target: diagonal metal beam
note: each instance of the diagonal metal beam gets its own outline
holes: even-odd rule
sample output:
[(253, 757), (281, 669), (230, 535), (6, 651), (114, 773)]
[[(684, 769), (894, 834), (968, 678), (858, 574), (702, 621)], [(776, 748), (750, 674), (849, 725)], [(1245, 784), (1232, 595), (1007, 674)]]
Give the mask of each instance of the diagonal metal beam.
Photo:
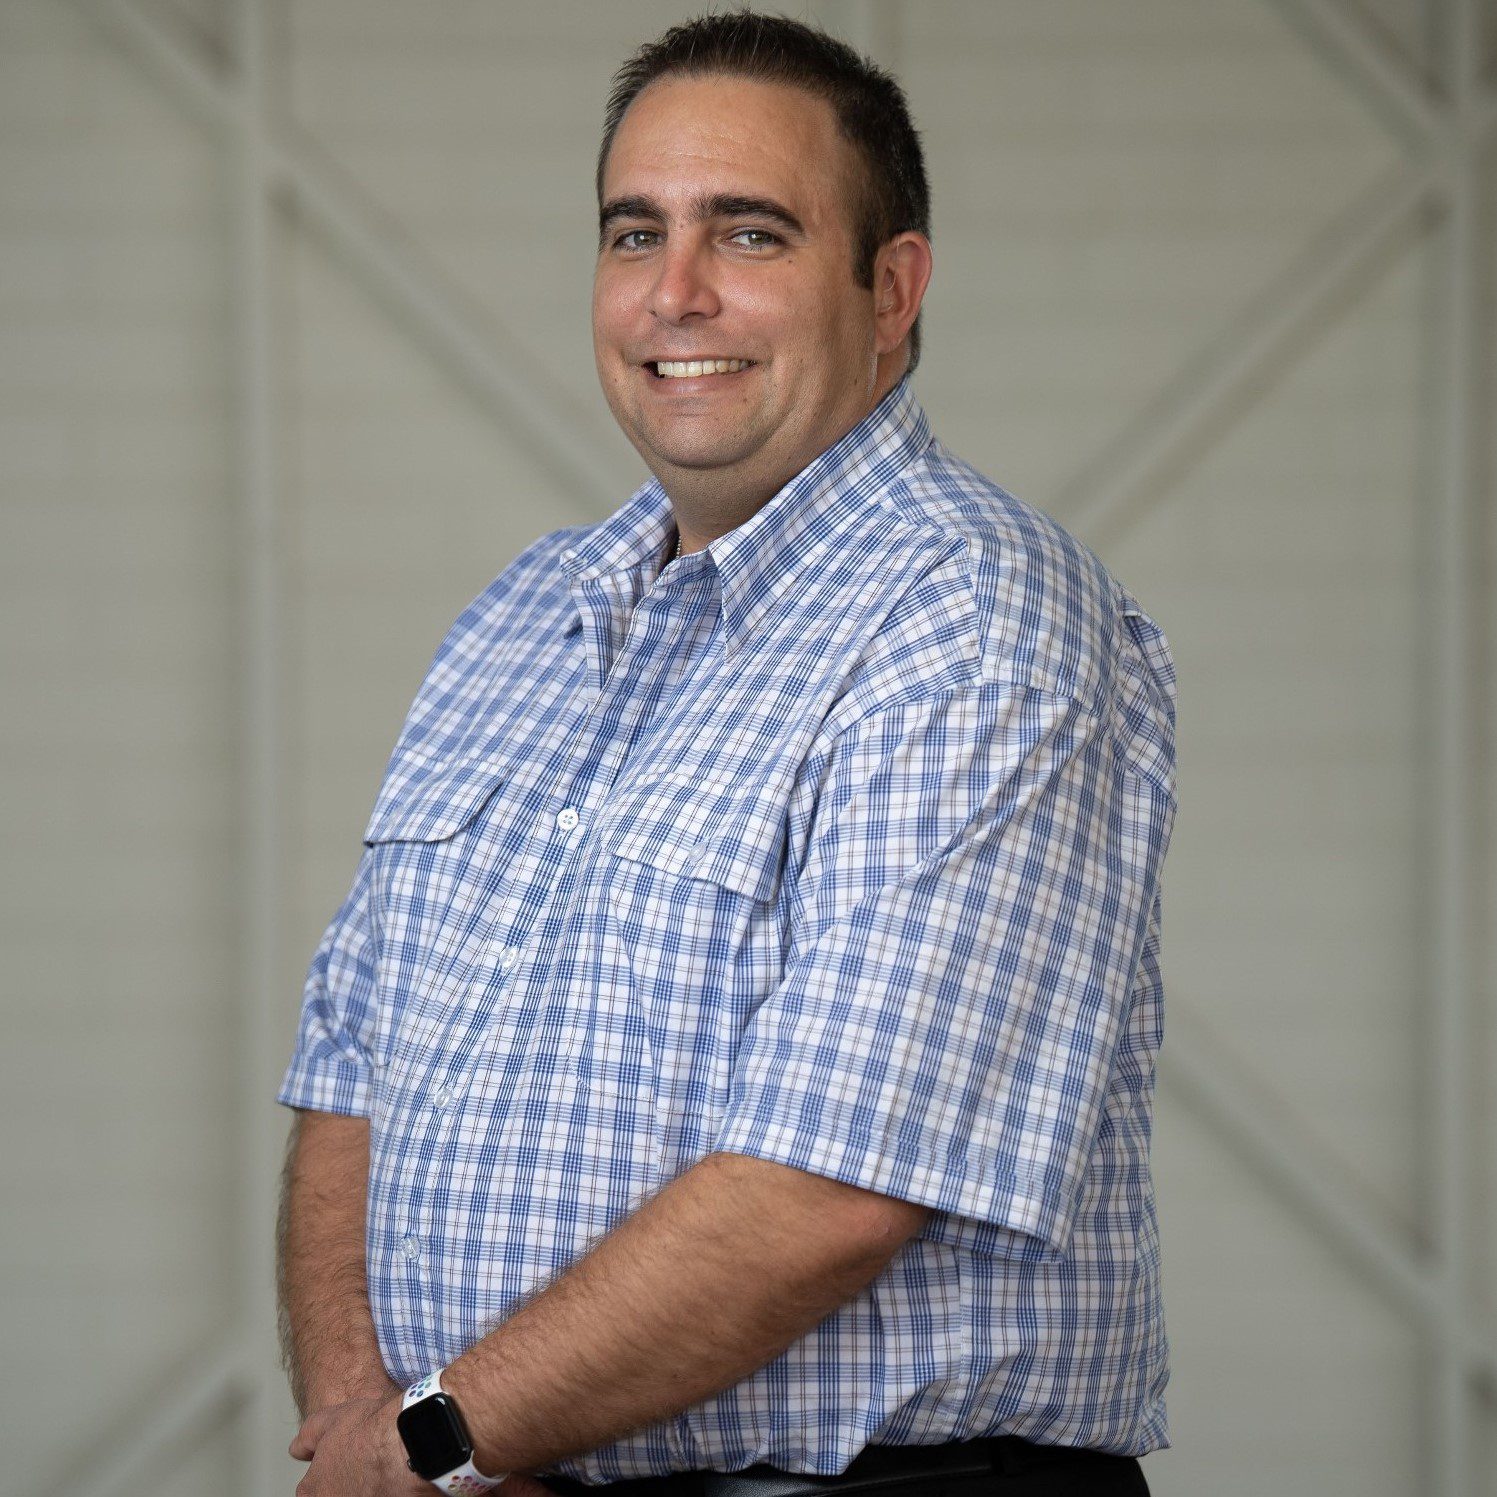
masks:
[(598, 423), (543, 370), (541, 361), (483, 308), (445, 279), (396, 224), (379, 220), (350, 182), (306, 141), (282, 155), (280, 163), (303, 222), (316, 230), (360, 276), (396, 318), (423, 342), (489, 410), (498, 425), (527, 447), (543, 468), (553, 474), (562, 499), (562, 522), (591, 521), (614, 506), (637, 481), (596, 438)]
[(35, 1497), (69, 1491), (88, 1492), (91, 1497), (127, 1497), (153, 1490), (178, 1454), (201, 1438), (203, 1432), (238, 1410), (254, 1382), (241, 1345), (226, 1341), (188, 1363), (177, 1377), (134, 1400), (134, 1407), (116, 1420), (114, 1426), (88, 1441), (85, 1451), (72, 1465), (50, 1475)]
[(1446, 127), (1446, 113), (1435, 85), (1342, 0), (1269, 0), (1273, 6), (1316, 55), (1345, 80), (1400, 141), (1420, 155), (1430, 150)]
[(1126, 429), (1055, 490), (1055, 512), (1099, 549), (1155, 503), (1181, 468), (1256, 397), (1316, 325), (1362, 281), (1420, 235), (1430, 189), (1430, 174), (1417, 166), (1400, 166), (1378, 181), (1218, 332), (1211, 344), (1173, 376)]
[(300, 132), (286, 122), (253, 119), (254, 105), (233, 82), (221, 79), (153, 17), (122, 0), (72, 0), (122, 51), (140, 61), (197, 121), (228, 140), (260, 128), (262, 190), (292, 201), (302, 217), (330, 243), (365, 284), (473, 394), (501, 428), (521, 442), (553, 477), (564, 499), (562, 520), (589, 521), (613, 505), (633, 482), (603, 442), (601, 422), (543, 369), (529, 348), (488, 311), (456, 288), (402, 230)]
[(1160, 1061), (1161, 1078), (1216, 1135), (1218, 1139), (1321, 1236), (1389, 1302), (1427, 1332), (1449, 1339), (1467, 1377), (1497, 1378), (1497, 1335), (1476, 1325), (1470, 1306), (1452, 1316), (1438, 1263), (1422, 1263), (1366, 1205), (1361, 1193), (1349, 1185), (1337, 1161), (1280, 1120), (1284, 1114), (1272, 1095), (1252, 1082), (1241, 1064), (1232, 1059), (1199, 1018), (1175, 1004)]

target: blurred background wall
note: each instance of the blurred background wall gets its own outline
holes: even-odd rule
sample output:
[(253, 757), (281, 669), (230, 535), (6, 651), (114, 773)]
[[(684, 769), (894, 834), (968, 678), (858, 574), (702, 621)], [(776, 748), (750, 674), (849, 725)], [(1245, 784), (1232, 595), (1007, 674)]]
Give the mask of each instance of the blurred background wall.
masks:
[[(281, 1455), (295, 1422), (275, 1361), (270, 1267), (275, 1180), (287, 1120), (271, 1099), (289, 1050), (305, 961), (353, 871), (367, 809), (406, 706), (448, 621), (532, 537), (610, 512), (643, 476), (596, 390), (588, 332), (593, 150), (611, 68), (688, 8), (677, 3), (325, 0), (0, 0), (0, 764), (3, 975), (0, 1488), (19, 1497), (72, 1484), (96, 1494), (289, 1493), (298, 1470)], [(948, 445), (1086, 538), (1164, 625), (1180, 663), (1180, 814), (1164, 892), (1169, 1005), (1156, 1152), (1173, 1363), (1173, 1448), (1144, 1462), (1156, 1493), (1497, 1494), (1497, 1079), (1493, 739), (1497, 6), (1493, 0), (822, 0), (789, 8), (834, 29), (901, 74), (925, 138), (935, 194), (936, 264), (918, 392)]]

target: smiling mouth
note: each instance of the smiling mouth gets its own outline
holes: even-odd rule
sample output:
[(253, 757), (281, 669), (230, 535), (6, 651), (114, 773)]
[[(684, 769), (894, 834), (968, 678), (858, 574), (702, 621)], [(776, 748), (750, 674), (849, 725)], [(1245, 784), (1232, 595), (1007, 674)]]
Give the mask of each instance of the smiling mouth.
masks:
[(660, 360), (646, 362), (644, 366), (657, 378), (672, 379), (687, 379), (715, 375), (736, 373), (751, 367), (752, 361), (740, 359), (704, 359), (700, 360), (670, 361)]

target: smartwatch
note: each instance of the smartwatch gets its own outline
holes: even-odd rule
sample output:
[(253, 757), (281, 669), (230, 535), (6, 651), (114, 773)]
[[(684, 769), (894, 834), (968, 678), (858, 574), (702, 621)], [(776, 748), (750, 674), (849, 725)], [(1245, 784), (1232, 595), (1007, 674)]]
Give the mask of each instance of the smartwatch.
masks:
[(473, 1464), (474, 1445), (454, 1398), (442, 1390), (439, 1370), (418, 1381), (405, 1392), (401, 1409), (396, 1418), (397, 1429), (406, 1450), (410, 1469), (443, 1491), (456, 1494), (483, 1494), (498, 1486), (509, 1473), (490, 1476), (480, 1473)]

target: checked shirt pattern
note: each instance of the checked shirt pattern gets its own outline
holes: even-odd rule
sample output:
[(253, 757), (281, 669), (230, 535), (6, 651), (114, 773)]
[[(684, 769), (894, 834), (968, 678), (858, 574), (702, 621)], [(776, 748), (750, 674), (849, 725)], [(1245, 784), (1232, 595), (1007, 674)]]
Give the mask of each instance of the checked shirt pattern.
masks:
[(717, 1396), (554, 1470), (588, 1482), (758, 1463), (834, 1475), (868, 1442), (930, 1444), (997, 1432), (1136, 1455), (1166, 1444), (1167, 1353), (1149, 1152), (1155, 1063), (1162, 1035), (1160, 873), (1174, 814), (1174, 669), (1163, 634), (1087, 548), (944, 449), (905, 382), (745, 524), (661, 568), (674, 523), (665, 493), (651, 481), (607, 520), (542, 536), (461, 615), (439, 650), (387, 766), (352, 887), (313, 959), (282, 1102), (371, 1119), (368, 1273), (375, 1324), (391, 1376), (407, 1384), (463, 1352), (662, 1186), (714, 1150), (756, 1156), (932, 1206), (930, 1221), (875, 1281), (765, 1368)]

